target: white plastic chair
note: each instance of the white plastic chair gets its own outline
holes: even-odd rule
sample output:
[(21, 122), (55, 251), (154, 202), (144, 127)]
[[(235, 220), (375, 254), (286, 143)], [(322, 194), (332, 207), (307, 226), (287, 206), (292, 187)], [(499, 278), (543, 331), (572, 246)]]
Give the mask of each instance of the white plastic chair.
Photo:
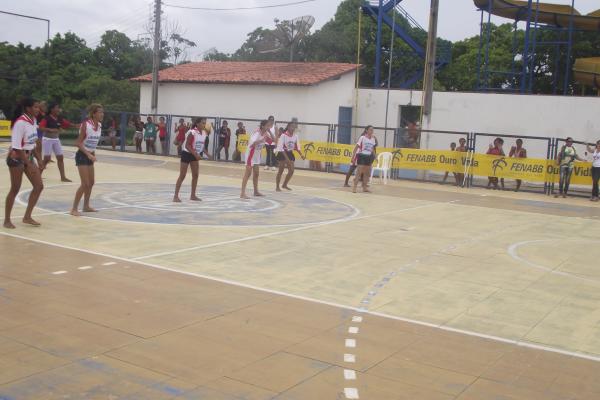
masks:
[(392, 163), (393, 155), (389, 152), (384, 152), (377, 155), (377, 163), (372, 167), (371, 172), (371, 181), (375, 170), (379, 171), (379, 176), (383, 182), (383, 184), (387, 184)]

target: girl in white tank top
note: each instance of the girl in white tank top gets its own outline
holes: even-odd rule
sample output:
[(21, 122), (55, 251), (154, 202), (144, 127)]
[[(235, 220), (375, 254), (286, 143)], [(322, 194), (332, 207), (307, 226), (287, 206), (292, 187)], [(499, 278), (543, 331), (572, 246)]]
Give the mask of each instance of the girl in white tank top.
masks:
[(75, 158), (77, 167), (79, 171), (81, 179), (81, 184), (76, 193), (71, 211), (71, 215), (76, 216), (82, 216), (78, 209), (79, 203), (82, 197), (84, 198), (83, 212), (95, 212), (96, 210), (89, 205), (92, 188), (94, 184), (94, 163), (96, 160), (95, 153), (101, 134), (101, 122), (104, 117), (103, 107), (99, 104), (92, 104), (89, 108), (88, 120), (81, 124), (79, 135), (76, 144), (78, 148)]

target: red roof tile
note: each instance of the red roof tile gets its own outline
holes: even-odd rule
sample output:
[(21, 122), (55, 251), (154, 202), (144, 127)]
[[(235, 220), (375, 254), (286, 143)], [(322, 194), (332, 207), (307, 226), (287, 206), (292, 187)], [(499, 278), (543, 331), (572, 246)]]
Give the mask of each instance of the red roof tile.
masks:
[[(301, 85), (305, 86), (317, 84), (324, 81), (338, 77), (346, 73), (356, 70), (357, 64), (339, 63), (307, 63), (297, 62), (293, 63), (279, 62), (195, 62), (172, 67), (159, 71), (159, 82), (204, 83), (235, 84)], [(139, 82), (152, 82), (151, 73), (130, 80)]]

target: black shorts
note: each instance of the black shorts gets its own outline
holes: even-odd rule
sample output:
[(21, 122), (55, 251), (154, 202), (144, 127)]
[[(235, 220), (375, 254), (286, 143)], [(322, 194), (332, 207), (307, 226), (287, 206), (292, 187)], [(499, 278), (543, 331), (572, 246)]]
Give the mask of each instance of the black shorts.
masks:
[(373, 156), (372, 155), (360, 154), (360, 152), (357, 156), (357, 164), (360, 165), (367, 166), (371, 166), (374, 160)]
[(7, 166), (11, 168), (16, 167), (23, 165), (23, 161), (20, 159), (13, 158), (9, 156), (6, 160), (6, 162)]
[[(284, 153), (286, 153), (289, 160), (293, 162), (295, 161), (295, 156), (293, 152), (294, 151), (287, 151)], [(286, 161), (286, 159), (283, 152), (278, 152), (277, 155), (277, 160), (280, 161)]]
[[(93, 166), (94, 162), (87, 157), (87, 155), (80, 150), (78, 150), (75, 155), (75, 160), (76, 166)], [(94, 154), (93, 151), (92, 154)]]
[(194, 161), (198, 161), (196, 158), (193, 154), (186, 151), (182, 151), (181, 156), (181, 162), (190, 164), (189, 163)]

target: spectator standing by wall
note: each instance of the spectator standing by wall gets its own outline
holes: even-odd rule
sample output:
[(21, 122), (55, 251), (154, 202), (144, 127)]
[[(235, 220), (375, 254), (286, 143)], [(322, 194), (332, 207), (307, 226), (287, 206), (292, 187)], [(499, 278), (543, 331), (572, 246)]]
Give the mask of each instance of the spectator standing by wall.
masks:
[[(450, 150), (452, 151), (456, 151), (457, 146), (455, 142), (452, 142), (450, 145)], [(442, 184), (445, 183), (449, 175), (449, 171), (446, 171), (443, 178), (442, 183)], [(457, 183), (458, 185), (458, 181), (456, 177), (456, 173), (454, 173), (455, 180)]]
[(592, 154), (592, 170), (591, 168), (593, 186), (592, 191), (591, 201), (598, 202), (599, 200), (599, 192), (600, 170), (600, 139), (596, 143), (595, 147), (593, 147), (588, 143), (587, 148), (588, 152)]
[(144, 138), (146, 142), (146, 150), (148, 154), (156, 154), (156, 145), (157, 127), (154, 123), (152, 117), (148, 115), (147, 122), (144, 126)]
[(134, 139), (135, 146), (136, 150), (136, 152), (141, 153), (142, 153), (142, 145), (144, 133), (144, 124), (141, 120), (141, 116), (136, 116), (134, 123), (135, 130)]
[[(519, 138), (519, 139), (516, 140), (515, 146), (513, 146), (509, 152), (509, 157), (520, 158), (527, 158), (527, 151), (523, 146), (523, 140)], [(520, 189), (522, 182), (522, 180), (518, 179), (516, 181), (516, 187), (515, 191), (518, 192)]]
[(186, 125), (184, 119), (180, 117), (178, 124), (175, 125), (175, 132), (177, 132), (176, 137), (174, 143), (177, 147), (177, 153), (180, 157), (181, 156), (182, 150), (184, 143), (186, 134), (191, 127), (191, 126)]
[(278, 129), (275, 120), (274, 116), (268, 116), (269, 127), (268, 132), (271, 137), (271, 142), (266, 144), (265, 143), (266, 153), (266, 159), (265, 170), (270, 169), (274, 171), (276, 170), (275, 166), (276, 162), (274, 152), (276, 145), (276, 141)]
[(158, 134), (161, 145), (161, 154), (165, 155), (168, 154), (168, 145), (166, 140), (167, 138), (167, 128), (166, 124), (165, 119), (162, 115), (159, 119), (158, 128)]
[(559, 197), (559, 194), (564, 198), (567, 197), (575, 161), (577, 160), (582, 161), (586, 161), (577, 155), (576, 149), (573, 146), (573, 140), (571, 137), (567, 137), (565, 143), (561, 148), (557, 156), (556, 160), (559, 166), (559, 171), (560, 175), (559, 182), (559, 193), (554, 195), (555, 198)]
[[(487, 152), (488, 155), (505, 156), (504, 151), (502, 147), (504, 143), (504, 140), (500, 138), (496, 138), (493, 143), (489, 148)], [(488, 189), (493, 185), (494, 189), (498, 190), (499, 188), (498, 184), (499, 180), (498, 177), (494, 177), (490, 176), (488, 179), (488, 183), (487, 187)], [(500, 180), (502, 188), (504, 190), (504, 180), (502, 177)]]
[(220, 129), (219, 128), (218, 141), (218, 147), (216, 157), (217, 161), (221, 159), (221, 152), (224, 148), (225, 154), (225, 158), (227, 162), (229, 159), (229, 147), (230, 143), (231, 131), (226, 120), (224, 120)]

